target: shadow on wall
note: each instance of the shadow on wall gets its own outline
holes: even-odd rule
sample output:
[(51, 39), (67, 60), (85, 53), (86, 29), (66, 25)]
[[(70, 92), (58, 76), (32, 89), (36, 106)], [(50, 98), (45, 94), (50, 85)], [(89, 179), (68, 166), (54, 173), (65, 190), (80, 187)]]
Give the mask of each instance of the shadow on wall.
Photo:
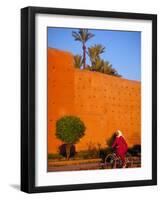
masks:
[(106, 142), (107, 146), (111, 147), (116, 137), (116, 132), (114, 132), (111, 137), (106, 140)]
[[(63, 157), (67, 157), (66, 150), (66, 144), (63, 144), (59, 146), (59, 151), (60, 155), (65, 156)], [(72, 145), (70, 151), (70, 158), (75, 156), (76, 152), (76, 150), (75, 145)]]

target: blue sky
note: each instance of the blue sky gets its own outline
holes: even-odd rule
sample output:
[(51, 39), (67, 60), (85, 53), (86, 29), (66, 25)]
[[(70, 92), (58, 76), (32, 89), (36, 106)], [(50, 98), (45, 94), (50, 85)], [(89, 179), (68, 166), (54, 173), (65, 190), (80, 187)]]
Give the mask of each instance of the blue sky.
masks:
[[(95, 44), (102, 44), (106, 48), (104, 53), (100, 55), (102, 59), (109, 61), (122, 77), (128, 79), (141, 81), (141, 32), (122, 31), (104, 30), (89, 29), (89, 31), (95, 35), (94, 37), (87, 41), (86, 46), (89, 47)], [(50, 27), (48, 30), (48, 47), (55, 48), (71, 52), (75, 55), (76, 54), (82, 54), (82, 46), (80, 42), (74, 40), (72, 36), (72, 31), (78, 31), (78, 29), (66, 28), (59, 28)], [(87, 63), (90, 64), (88, 56), (87, 57)]]

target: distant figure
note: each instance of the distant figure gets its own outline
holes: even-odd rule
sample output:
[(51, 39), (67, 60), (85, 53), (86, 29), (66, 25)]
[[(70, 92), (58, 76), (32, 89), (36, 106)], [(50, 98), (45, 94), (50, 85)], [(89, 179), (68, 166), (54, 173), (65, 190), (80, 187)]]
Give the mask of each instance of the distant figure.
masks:
[(127, 144), (123, 136), (121, 131), (119, 130), (117, 130), (115, 139), (112, 145), (112, 148), (116, 150), (116, 155), (121, 158), (122, 162), (122, 167), (125, 168), (126, 166), (125, 158), (128, 148)]

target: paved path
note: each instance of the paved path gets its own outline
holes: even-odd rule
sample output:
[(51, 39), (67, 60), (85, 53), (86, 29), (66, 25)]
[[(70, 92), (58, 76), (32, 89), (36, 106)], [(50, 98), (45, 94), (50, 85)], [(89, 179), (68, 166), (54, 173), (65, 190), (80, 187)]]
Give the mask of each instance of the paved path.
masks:
[(71, 171), (84, 170), (99, 169), (100, 167), (100, 163), (90, 163), (86, 164), (88, 163), (84, 164), (71, 165), (63, 166), (49, 166), (49, 170), (47, 171)]
[[(59, 171), (69, 171), (86, 170), (103, 169), (109, 169), (109, 168), (104, 166), (104, 163), (99, 162), (89, 163), (81, 163), (77, 164), (73, 165), (75, 164), (68, 165), (70, 164), (63, 166), (54, 166), (54, 162), (51, 162), (48, 167), (48, 172)], [(127, 166), (127, 168), (133, 168), (140, 167), (141, 165), (141, 163), (140, 158), (136, 157), (133, 157), (133, 164), (131, 166)]]

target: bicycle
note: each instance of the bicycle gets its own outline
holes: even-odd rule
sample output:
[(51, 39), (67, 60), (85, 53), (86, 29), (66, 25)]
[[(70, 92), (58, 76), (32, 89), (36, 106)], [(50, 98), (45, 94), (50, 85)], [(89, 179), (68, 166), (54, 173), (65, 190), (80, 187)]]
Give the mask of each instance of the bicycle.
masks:
[[(115, 152), (111, 152), (113, 153), (109, 153), (105, 158), (105, 160), (104, 164), (105, 168), (114, 169), (118, 168), (122, 168), (123, 163), (122, 162), (121, 158), (118, 156), (117, 156)], [(131, 154), (127, 152), (125, 159), (126, 167), (126, 168), (130, 168), (133, 164), (132, 156)]]

